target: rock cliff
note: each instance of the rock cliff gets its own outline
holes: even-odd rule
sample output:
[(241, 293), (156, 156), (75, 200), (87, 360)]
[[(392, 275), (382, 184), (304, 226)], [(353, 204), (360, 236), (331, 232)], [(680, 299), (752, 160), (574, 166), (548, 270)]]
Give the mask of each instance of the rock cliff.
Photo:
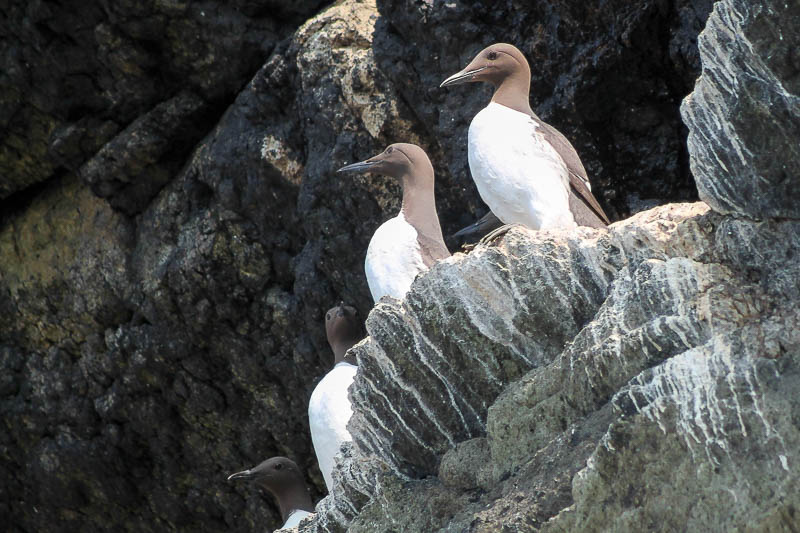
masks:
[[(0, 521), (15, 531), (254, 531), (278, 526), (278, 510), (253, 487), (229, 485), (225, 475), (275, 454), (288, 455), (306, 471), (316, 500), (325, 489), (310, 446), (305, 410), (312, 389), (331, 362), (322, 327), (324, 311), (340, 299), (354, 302), (366, 319), (368, 338), (355, 348), (362, 367), (353, 389), (355, 443), (346, 450), (337, 477), (341, 495), (324, 499), (305, 531), (469, 531), (705, 529), (787, 530), (798, 521), (797, 230), (798, 23), (796, 3), (725, 1), (717, 3), (697, 47), (697, 37), (711, 11), (711, 0), (554, 2), (368, 1), (313, 2), (87, 3), (15, 0), (0, 8), (0, 26), (9, 37), (0, 47), (0, 170), (0, 401), (4, 431), (0, 432)], [(489, 96), (485, 91), (439, 90), (438, 83), (494, 39), (517, 43), (534, 64), (532, 107), (575, 141), (602, 205), (618, 220), (652, 205), (701, 198), (705, 203), (673, 203), (636, 214), (604, 231), (535, 233), (516, 229), (496, 245), (453, 256), (419, 279), (405, 302), (383, 301), (373, 309), (361, 268), (371, 231), (399, 207), (399, 185), (379, 176), (342, 178), (333, 171), (401, 139), (425, 146), (437, 172), (437, 206), (447, 235), (485, 212), (467, 172), (464, 150), (467, 121)]]

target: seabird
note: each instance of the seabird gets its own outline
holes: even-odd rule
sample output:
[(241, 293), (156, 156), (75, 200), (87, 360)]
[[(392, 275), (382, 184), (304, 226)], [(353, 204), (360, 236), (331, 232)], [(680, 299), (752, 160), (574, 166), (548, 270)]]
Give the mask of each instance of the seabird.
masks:
[(468, 131), (468, 159), (471, 173), (482, 198), (497, 218), (505, 224), (521, 224), (533, 229), (570, 228), (576, 226), (605, 227), (610, 221), (591, 192), (587, 174), (573, 146), (558, 130), (541, 120), (529, 106), (530, 68), (523, 54), (514, 45), (499, 43), (485, 48), (462, 70), (443, 81), (440, 87), (469, 82), (487, 81), (495, 87), (491, 102), (473, 118)]
[(375, 303), (386, 294), (398, 299), (402, 299), (419, 273), (427, 270), (437, 261), (450, 256), (443, 238), (434, 200), (434, 172), (428, 156), (421, 148), (412, 144), (398, 143), (391, 145), (382, 153), (364, 161), (345, 166), (337, 171), (372, 172), (388, 175), (402, 181), (403, 191), (402, 207), (398, 215), (382, 224), (375, 232), (369, 244), (365, 262), (365, 269), (369, 287)]
[(334, 354), (334, 366), (316, 386), (309, 401), (308, 414), (312, 441), (319, 465), (329, 492), (333, 489), (332, 474), (334, 463), (334, 457), (339, 451), (343, 443), (353, 440), (346, 427), (352, 413), (352, 409), (347, 392), (356, 374), (357, 369), (355, 356), (347, 351), (362, 338), (361, 325), (355, 308), (341, 304), (326, 312), (326, 330), (328, 342)]
[(303, 475), (295, 462), (285, 457), (273, 457), (264, 461), (254, 468), (229, 475), (228, 480), (243, 479), (254, 481), (268, 491), (277, 501), (284, 523), (281, 528), (295, 527), (303, 519), (313, 513), (314, 509)]

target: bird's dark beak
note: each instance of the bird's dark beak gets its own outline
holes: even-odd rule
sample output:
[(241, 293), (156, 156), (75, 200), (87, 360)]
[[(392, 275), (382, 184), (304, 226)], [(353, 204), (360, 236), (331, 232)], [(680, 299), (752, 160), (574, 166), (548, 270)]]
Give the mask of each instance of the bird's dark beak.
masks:
[(464, 69), (454, 74), (446, 79), (440, 84), (440, 88), (447, 86), (476, 81), (475, 78), (477, 74), (487, 69), (487, 66), (475, 68), (470, 64)]
[(363, 173), (369, 171), (373, 167), (381, 161), (374, 161), (370, 159), (360, 162), (347, 165), (337, 170), (337, 172), (352, 172)]
[(235, 473), (230, 475), (227, 479), (229, 481), (237, 479), (250, 479), (254, 476), (253, 475), (250, 469), (243, 471)]

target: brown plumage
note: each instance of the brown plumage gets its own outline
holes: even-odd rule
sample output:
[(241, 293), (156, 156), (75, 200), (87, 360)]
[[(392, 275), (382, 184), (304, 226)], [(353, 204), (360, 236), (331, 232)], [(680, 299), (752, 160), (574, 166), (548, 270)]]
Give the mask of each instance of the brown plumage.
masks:
[(569, 177), (569, 208), (577, 224), (592, 227), (604, 227), (611, 222), (591, 192), (586, 171), (577, 153), (571, 143), (557, 129), (541, 120), (532, 110), (529, 103), (530, 76), (530, 67), (524, 55), (514, 46), (506, 43), (497, 43), (484, 49), (462, 70), (446, 79), (440, 86), (445, 86), (469, 82), (486, 81), (496, 87), (491, 101), (530, 116), (538, 125), (537, 134), (542, 135), (558, 154), (566, 167)]

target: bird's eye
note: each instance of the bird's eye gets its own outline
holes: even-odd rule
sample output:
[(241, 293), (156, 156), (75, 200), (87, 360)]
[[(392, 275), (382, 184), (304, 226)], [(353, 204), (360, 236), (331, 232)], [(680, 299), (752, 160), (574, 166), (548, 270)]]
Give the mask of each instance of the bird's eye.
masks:
[(330, 320), (331, 319), (331, 315), (329, 312), (326, 316), (326, 320)]
[(278, 470), (282, 469), (282, 464), (279, 463), (275, 465), (275, 469)]
[(389, 147), (386, 149), (386, 153), (389, 154), (391, 154), (393, 151), (394, 150), (393, 147)]
[(493, 51), (492, 51), (488, 53), (488, 59), (493, 61), (494, 60), (497, 58), (497, 53)]

